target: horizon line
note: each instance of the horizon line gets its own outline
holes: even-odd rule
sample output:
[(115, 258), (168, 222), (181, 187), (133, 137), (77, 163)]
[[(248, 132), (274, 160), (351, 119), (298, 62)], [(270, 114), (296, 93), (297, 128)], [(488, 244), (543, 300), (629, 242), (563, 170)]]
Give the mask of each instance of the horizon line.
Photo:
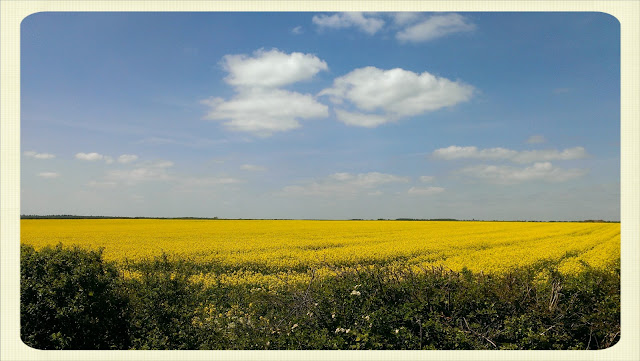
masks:
[(49, 214), (51, 215), (21, 214), (19, 219), (159, 219), (176, 220), (180, 219), (217, 220), (304, 220), (327, 221), (458, 221), (497, 222), (569, 222), (592, 223), (620, 223), (620, 220), (589, 219), (579, 220), (503, 220), (495, 219), (491, 220), (485, 219), (475, 219), (440, 218), (421, 218), (409, 217), (387, 218), (347, 218), (343, 219), (327, 218), (240, 218), (210, 217), (188, 216), (163, 217), (155, 216), (113, 216), (91, 215)]

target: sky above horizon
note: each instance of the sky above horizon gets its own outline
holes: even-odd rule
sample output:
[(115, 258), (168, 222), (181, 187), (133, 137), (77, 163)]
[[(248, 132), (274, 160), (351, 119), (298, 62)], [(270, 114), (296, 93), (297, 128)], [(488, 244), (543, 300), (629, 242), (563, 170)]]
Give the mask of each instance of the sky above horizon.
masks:
[(21, 23), (21, 213), (119, 216), (324, 219), (439, 218), (494, 220), (620, 220), (620, 34), (617, 19), (602, 13), (69, 13), (33, 13)]

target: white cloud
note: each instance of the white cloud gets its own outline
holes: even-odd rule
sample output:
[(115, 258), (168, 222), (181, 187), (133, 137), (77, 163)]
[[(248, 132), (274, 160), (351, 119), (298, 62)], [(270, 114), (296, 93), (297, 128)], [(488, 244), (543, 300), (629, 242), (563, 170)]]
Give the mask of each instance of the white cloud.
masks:
[(305, 185), (294, 185), (285, 187), (283, 191), (288, 194), (305, 195), (313, 195), (322, 196), (356, 194), (364, 190), (368, 190), (367, 194), (376, 194), (375, 188), (386, 184), (397, 183), (405, 183), (409, 182), (409, 178), (390, 174), (374, 172), (356, 174), (348, 173), (335, 173), (330, 175), (324, 179), (318, 180)]
[(532, 181), (562, 182), (585, 175), (587, 172), (582, 169), (563, 169), (555, 167), (550, 162), (538, 162), (530, 166), (523, 168), (519, 168), (506, 166), (484, 165), (475, 166), (464, 168), (458, 171), (459, 174), (479, 179), (484, 180), (490, 183), (501, 184), (513, 184)]
[(98, 153), (93, 152), (91, 153), (77, 153), (75, 156), (76, 159), (84, 160), (89, 161), (94, 161), (103, 160), (104, 156)]
[(294, 34), (299, 35), (297, 34), (301, 34), (303, 33), (302, 26), (297, 26), (293, 28), (292, 27), (291, 32)]
[(299, 119), (328, 117), (328, 107), (317, 102), (311, 95), (297, 93), (279, 89), (264, 90), (260, 89), (252, 89), (239, 94), (228, 102), (217, 97), (203, 102), (211, 107), (205, 119), (218, 120), (227, 120), (224, 124), (229, 130), (250, 132), (264, 136), (270, 135), (274, 132), (287, 131), (300, 127)]
[(344, 12), (331, 15), (317, 15), (313, 16), (312, 21), (314, 24), (321, 28), (330, 28), (337, 29), (354, 27), (370, 35), (372, 35), (381, 30), (385, 23), (385, 21), (372, 15), (367, 16), (360, 12)]
[(112, 161), (114, 161), (112, 157), (108, 156), (104, 156), (104, 159), (107, 164), (110, 164), (114, 162)]
[(400, 26), (409, 24), (418, 21), (421, 17), (419, 13), (411, 12), (398, 12), (392, 14), (393, 19), (395, 24), (400, 25)]
[(546, 141), (543, 135), (531, 135), (526, 141), (526, 143), (531, 144), (536, 144), (543, 143)]
[(422, 176), (419, 178), (421, 182), (428, 183), (426, 182), (431, 182), (436, 178), (433, 176)]
[(229, 72), (229, 76), (225, 79), (228, 84), (238, 87), (255, 87), (276, 88), (301, 81), (310, 79), (319, 72), (323, 70), (328, 70), (327, 63), (311, 54), (305, 54), (296, 52), (289, 54), (281, 52), (276, 49), (265, 51), (261, 49), (254, 52), (253, 57), (250, 57), (243, 54), (239, 55), (228, 55), (224, 56), (222, 63), (225, 70)]
[(37, 175), (40, 177), (50, 179), (57, 178), (61, 175), (60, 174), (56, 172), (42, 172)]
[(129, 154), (124, 154), (118, 157), (118, 162), (121, 163), (127, 164), (135, 161), (139, 158), (138, 157), (137, 155)]
[[(386, 121), (392, 121), (400, 117), (411, 116), (453, 105), (469, 100), (473, 93), (473, 87), (465, 84), (434, 76), (426, 72), (419, 74), (399, 68), (384, 70), (369, 66), (353, 70), (349, 73), (334, 80), (333, 87), (322, 90), (319, 95), (328, 95), (331, 101), (340, 104), (346, 99), (361, 110), (370, 112), (380, 110), (385, 113)], [(346, 119), (354, 119), (353, 115), (347, 115)], [(375, 120), (381, 121), (382, 117)], [(356, 125), (357, 121), (351, 124)]]
[(114, 170), (107, 173), (107, 177), (109, 181), (123, 182), (128, 185), (134, 185), (142, 182), (153, 181), (165, 181), (171, 179), (166, 169), (173, 166), (173, 162), (169, 161), (160, 161), (158, 162), (152, 163), (130, 170)]
[(113, 188), (117, 186), (117, 182), (113, 181), (94, 181), (87, 182), (87, 186), (94, 188), (105, 189), (109, 188)]
[(543, 150), (521, 151), (513, 160), (519, 163), (527, 163), (537, 161), (562, 160), (569, 160), (586, 158), (588, 155), (583, 147), (566, 148), (561, 152), (557, 150)]
[(409, 178), (390, 174), (375, 172), (371, 172), (367, 173), (362, 173), (355, 175), (347, 173), (336, 173), (331, 176), (332, 178), (345, 181), (345, 182), (361, 187), (370, 188), (378, 186), (383, 184), (399, 182), (401, 183), (405, 183), (409, 181)]
[(23, 153), (25, 154), (24, 155), (31, 158), (40, 159), (50, 159), (55, 158), (55, 155), (48, 153), (38, 153), (34, 151), (27, 151)]
[(191, 177), (180, 180), (180, 187), (206, 187), (220, 185), (232, 184), (243, 183), (243, 181), (239, 179), (230, 177)]
[(409, 194), (420, 195), (431, 195), (441, 193), (445, 191), (445, 189), (441, 187), (428, 187), (424, 188), (418, 187), (411, 187), (408, 191)]
[(475, 25), (459, 14), (448, 14), (444, 15), (435, 15), (421, 22), (406, 28), (396, 34), (396, 38), (402, 42), (424, 42), (433, 40), (453, 33), (473, 31), (475, 29)]
[(266, 169), (265, 167), (251, 164), (243, 164), (241, 167), (241, 169), (249, 171), (265, 171)]
[(499, 147), (487, 149), (478, 150), (478, 148), (474, 146), (468, 146), (462, 147), (453, 145), (445, 148), (436, 149), (432, 154), (433, 157), (440, 159), (450, 160), (467, 158), (480, 159), (511, 159), (519, 153), (516, 151)]
[(379, 126), (390, 121), (388, 117), (372, 114), (357, 113), (336, 109), (335, 111), (337, 119), (344, 123), (348, 125), (372, 128)]
[(313, 55), (298, 53), (286, 54), (275, 49), (270, 51), (257, 50), (252, 58), (245, 55), (226, 55), (223, 60), (223, 66), (229, 73), (226, 82), (236, 87), (237, 94), (229, 100), (214, 97), (200, 102), (211, 107), (205, 119), (225, 121), (224, 125), (229, 129), (235, 131), (251, 132), (259, 136), (269, 136), (276, 132), (287, 131), (300, 127), (299, 119), (328, 117), (328, 107), (316, 101), (313, 96), (281, 89), (278, 87), (309, 79), (322, 70), (328, 70), (326, 63)]
[(352, 174), (344, 172), (340, 172), (342, 173), (335, 173), (330, 175), (329, 178), (339, 181), (343, 182), (344, 181), (349, 181), (353, 179), (354, 179), (355, 176)]
[(437, 149), (431, 154), (434, 158), (447, 160), (464, 159), (499, 160), (509, 160), (518, 163), (529, 163), (539, 161), (580, 159), (587, 157), (587, 153), (583, 147), (568, 148), (561, 151), (551, 149), (545, 150), (517, 151), (499, 147), (479, 150), (476, 146), (468, 146), (462, 147), (453, 145), (446, 148)]

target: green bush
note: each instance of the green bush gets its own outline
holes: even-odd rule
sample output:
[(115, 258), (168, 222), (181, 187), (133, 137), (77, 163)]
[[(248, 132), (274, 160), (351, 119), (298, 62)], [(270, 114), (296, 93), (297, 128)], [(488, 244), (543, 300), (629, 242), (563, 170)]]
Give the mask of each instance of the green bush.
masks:
[(199, 286), (189, 281), (190, 273), (178, 270), (169, 260), (167, 254), (156, 259), (147, 261), (142, 268), (142, 278), (130, 280), (127, 285), (130, 297), (130, 304), (132, 309), (131, 326), (131, 338), (132, 348), (139, 349), (170, 349), (179, 350), (198, 349), (198, 344), (192, 323), (193, 314), (202, 292)]
[(106, 348), (129, 349), (332, 349), (527, 349), (534, 350), (603, 349), (613, 345), (620, 339), (620, 268), (604, 271), (588, 268), (576, 276), (561, 275), (553, 262), (545, 262), (502, 275), (485, 275), (464, 270), (458, 273), (436, 267), (416, 273), (409, 268), (391, 268), (383, 265), (368, 269), (336, 270), (332, 278), (314, 278), (307, 284), (293, 284), (277, 289), (243, 285), (234, 286), (217, 283), (207, 286), (189, 281), (191, 275), (202, 271), (202, 266), (186, 259), (163, 257), (118, 266), (140, 273), (141, 277), (124, 280), (113, 265), (102, 261), (100, 253), (57, 247), (35, 251), (29, 247), (22, 247), (22, 281), (21, 296), (22, 338), (29, 346), (47, 349), (97, 349)]
[(36, 251), (31, 247), (22, 245), (21, 250), (21, 329), (21, 336), (24, 343), (38, 349), (125, 349), (129, 347), (128, 338), (129, 329), (127, 301), (117, 269), (112, 265), (102, 261), (102, 251), (86, 251), (75, 248), (65, 249), (60, 245)]

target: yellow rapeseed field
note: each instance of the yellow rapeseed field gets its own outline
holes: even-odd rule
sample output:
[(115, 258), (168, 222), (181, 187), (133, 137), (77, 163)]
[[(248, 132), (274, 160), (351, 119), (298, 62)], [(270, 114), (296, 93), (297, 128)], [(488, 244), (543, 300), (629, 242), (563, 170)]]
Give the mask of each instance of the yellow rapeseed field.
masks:
[(528, 222), (346, 221), (271, 220), (173, 220), (151, 219), (87, 219), (81, 220), (59, 219), (26, 219), (21, 221), (21, 243), (39, 248), (60, 243), (66, 246), (76, 245), (93, 249), (104, 248), (104, 259), (119, 261), (135, 261), (165, 254), (198, 262), (208, 262), (217, 264), (227, 271), (217, 274), (206, 273), (196, 276), (206, 281), (215, 278), (216, 282), (258, 284), (308, 280), (310, 269), (317, 270), (316, 274), (329, 273), (337, 267), (364, 267), (375, 264), (414, 266), (416, 269), (440, 266), (458, 271), (465, 267), (474, 272), (498, 273), (544, 260), (559, 261), (561, 272), (572, 273), (580, 271), (586, 264), (602, 269), (612, 266), (620, 258), (620, 223), (540, 223)]

